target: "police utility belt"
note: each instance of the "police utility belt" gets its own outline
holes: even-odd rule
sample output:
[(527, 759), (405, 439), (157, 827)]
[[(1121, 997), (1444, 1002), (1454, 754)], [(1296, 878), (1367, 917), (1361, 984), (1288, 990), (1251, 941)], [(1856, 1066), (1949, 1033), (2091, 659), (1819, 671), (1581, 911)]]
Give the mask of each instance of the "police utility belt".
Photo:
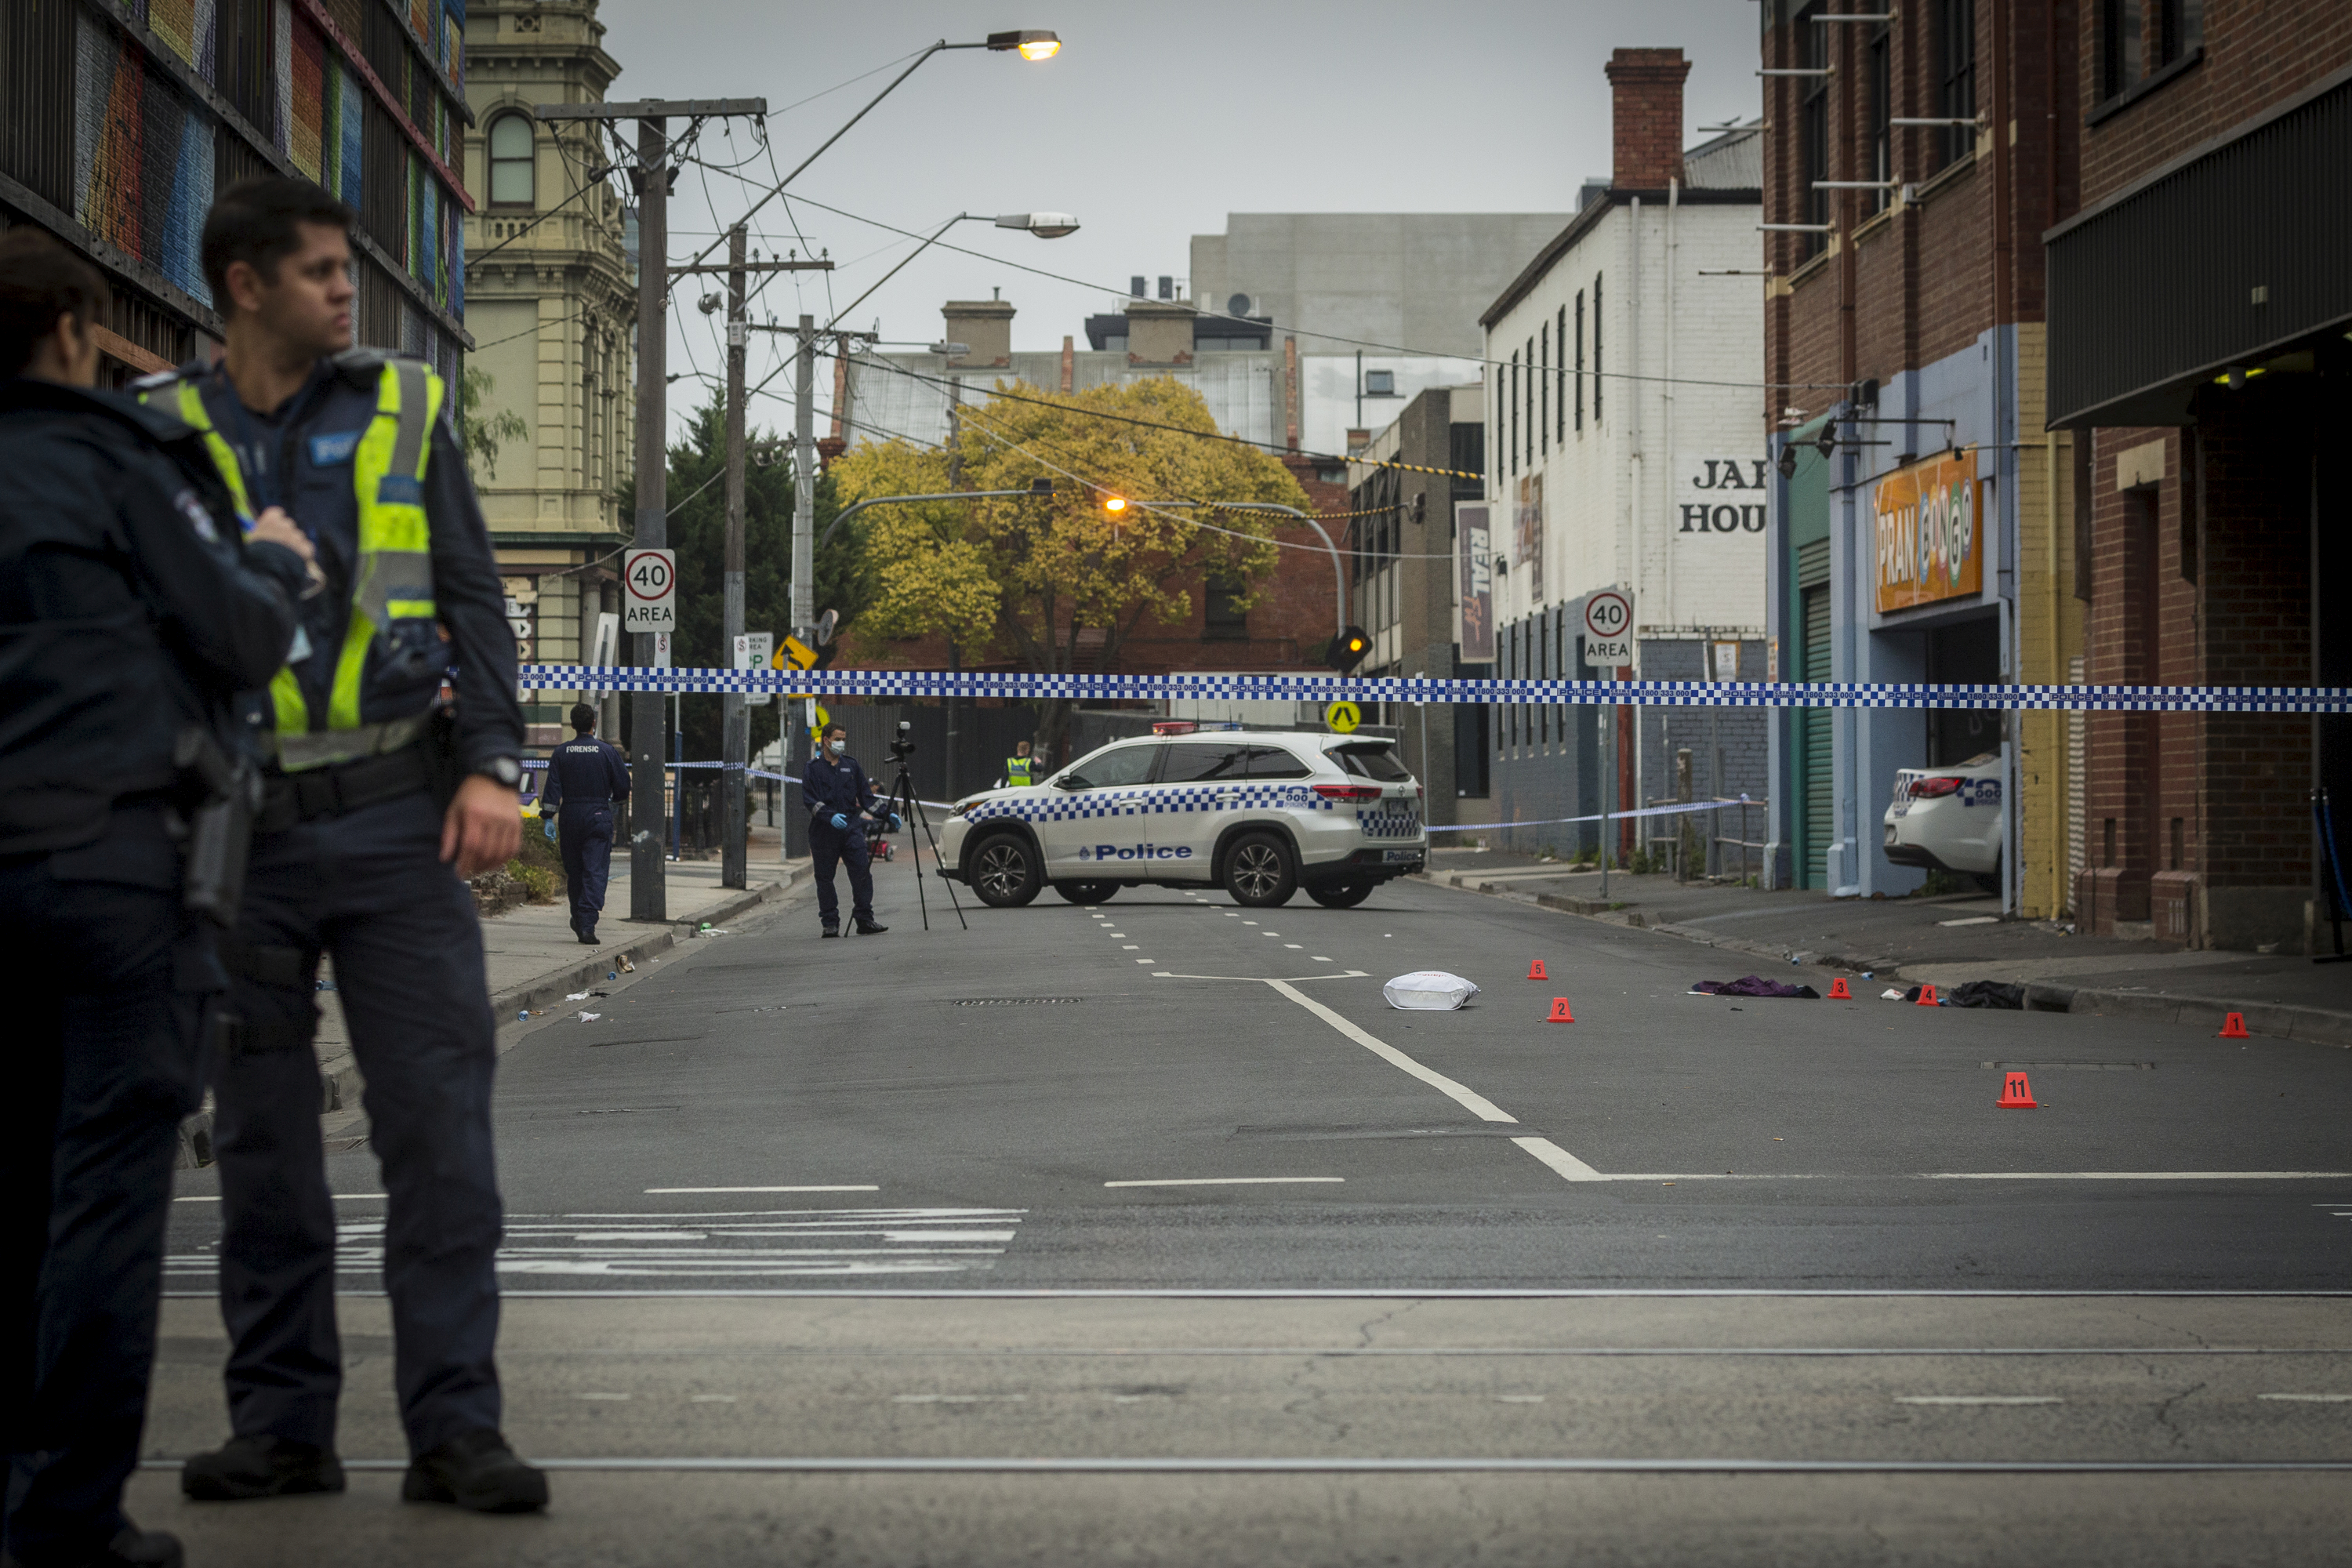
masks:
[[(374, 753), (293, 772), (269, 771), (263, 777), (263, 802), (255, 826), (262, 834), (284, 832), (304, 822), (337, 816), (427, 789), (442, 808), (454, 795), (460, 774), (456, 754), (454, 718), (446, 708), (438, 708), (413, 718), (331, 733), (343, 749), (373, 743)], [(292, 761), (284, 742), (298, 737), (281, 737), (280, 767)]]

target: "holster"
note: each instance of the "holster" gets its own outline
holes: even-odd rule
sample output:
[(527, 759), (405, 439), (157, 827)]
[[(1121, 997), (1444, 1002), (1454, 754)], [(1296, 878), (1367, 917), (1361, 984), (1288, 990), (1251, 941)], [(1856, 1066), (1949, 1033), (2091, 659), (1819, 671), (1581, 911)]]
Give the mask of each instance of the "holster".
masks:
[(428, 784), (437, 810), (446, 813), (467, 773), (460, 755), (455, 704), (444, 703), (436, 706), (428, 716), (421, 743)]
[(189, 814), (184, 848), (183, 906), (226, 931), (235, 927), (257, 817), (261, 808), (263, 787), (259, 771), (249, 759), (230, 756), (205, 728), (190, 725), (180, 731), (174, 742), (174, 763), (202, 798)]

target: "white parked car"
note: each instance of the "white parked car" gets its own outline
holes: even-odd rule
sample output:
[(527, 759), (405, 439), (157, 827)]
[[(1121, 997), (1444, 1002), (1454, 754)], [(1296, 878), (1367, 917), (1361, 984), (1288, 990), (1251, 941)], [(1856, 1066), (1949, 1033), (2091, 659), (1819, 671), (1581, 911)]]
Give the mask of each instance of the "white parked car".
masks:
[(1896, 770), (1891, 802), (1884, 817), (1884, 852), (1890, 862), (1998, 879), (2007, 820), (2000, 753), (1985, 752), (1956, 766)]
[(1072, 903), (1100, 903), (1124, 886), (1222, 886), (1237, 902), (1253, 907), (1280, 906), (1300, 889), (1327, 908), (1359, 905), (1381, 883), (1421, 868), (1427, 856), (1421, 787), (1393, 754), (1389, 740), (1282, 731), (1231, 731), (1136, 738), (1104, 746), (1037, 784), (976, 794), (954, 805), (940, 840), (941, 874), (966, 882), (989, 905), (1025, 905), (1048, 885)]

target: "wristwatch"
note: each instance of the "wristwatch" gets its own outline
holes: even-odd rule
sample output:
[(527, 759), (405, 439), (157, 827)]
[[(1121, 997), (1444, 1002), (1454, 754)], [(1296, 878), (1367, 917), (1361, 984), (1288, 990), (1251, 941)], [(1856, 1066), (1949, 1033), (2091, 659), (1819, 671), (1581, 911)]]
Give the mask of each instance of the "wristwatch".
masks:
[(501, 755), (488, 760), (475, 771), (509, 788), (518, 788), (521, 781), (522, 771), (516, 758)]

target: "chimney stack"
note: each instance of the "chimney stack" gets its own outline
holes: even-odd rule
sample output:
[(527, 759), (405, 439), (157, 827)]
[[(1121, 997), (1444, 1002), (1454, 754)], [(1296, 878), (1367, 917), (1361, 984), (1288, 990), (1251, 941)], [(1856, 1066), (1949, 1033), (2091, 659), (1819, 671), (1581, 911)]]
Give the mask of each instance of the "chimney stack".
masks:
[(1619, 189), (1662, 190), (1683, 176), (1683, 88), (1690, 65), (1677, 48), (1617, 48), (1604, 69), (1612, 89), (1612, 185)]

